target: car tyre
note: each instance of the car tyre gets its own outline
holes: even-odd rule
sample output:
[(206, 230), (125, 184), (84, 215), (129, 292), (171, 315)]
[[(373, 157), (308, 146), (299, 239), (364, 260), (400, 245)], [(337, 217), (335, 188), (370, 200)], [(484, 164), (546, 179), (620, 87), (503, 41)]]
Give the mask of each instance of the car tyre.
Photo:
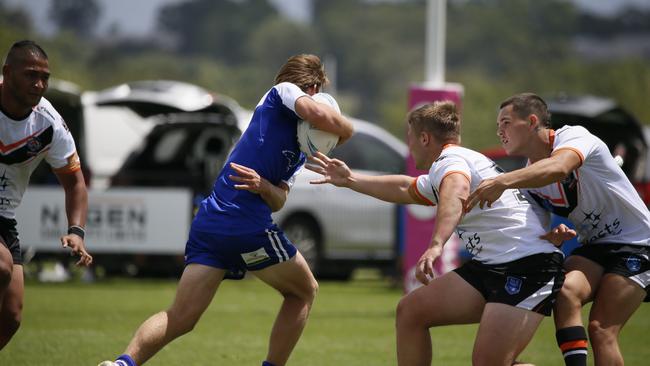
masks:
[(307, 216), (292, 216), (285, 221), (282, 225), (282, 229), (287, 237), (300, 252), (308, 264), (312, 272), (316, 274), (318, 271), (321, 258), (320, 256), (321, 236), (319, 227), (315, 220)]

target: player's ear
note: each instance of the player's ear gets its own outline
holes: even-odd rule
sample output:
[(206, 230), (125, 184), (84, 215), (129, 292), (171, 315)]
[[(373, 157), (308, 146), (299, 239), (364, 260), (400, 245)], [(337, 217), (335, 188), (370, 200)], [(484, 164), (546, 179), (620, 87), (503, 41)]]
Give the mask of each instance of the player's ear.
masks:
[(531, 130), (537, 130), (540, 126), (540, 120), (536, 114), (531, 114), (528, 116), (528, 120)]
[(423, 146), (427, 146), (430, 143), (431, 139), (431, 135), (429, 134), (425, 131), (421, 131), (419, 135), (419, 138), (420, 142)]

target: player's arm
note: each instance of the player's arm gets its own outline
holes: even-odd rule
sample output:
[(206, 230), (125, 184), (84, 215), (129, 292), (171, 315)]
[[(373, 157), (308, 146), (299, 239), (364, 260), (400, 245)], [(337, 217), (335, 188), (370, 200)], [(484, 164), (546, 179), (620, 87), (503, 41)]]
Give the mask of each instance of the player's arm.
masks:
[(463, 207), (463, 202), (468, 198), (470, 187), (470, 183), (467, 176), (459, 172), (454, 172), (444, 177), (441, 182), (435, 226), (427, 249), (419, 260), (416, 266), (416, 278), (425, 285), (434, 276), (433, 265), (434, 261), (441, 255), (444, 244), (448, 241), (464, 214)]
[(89, 266), (92, 262), (92, 258), (86, 250), (84, 241), (85, 235), (85, 228), (88, 205), (88, 196), (84, 177), (80, 168), (77, 155), (75, 153), (69, 158), (70, 164), (61, 168), (53, 170), (63, 188), (65, 193), (65, 207), (69, 230), (67, 234), (61, 237), (61, 242), (64, 247), (69, 247), (75, 255), (79, 255), (80, 259), (76, 264)]
[(273, 213), (281, 209), (285, 205), (289, 190), (289, 186), (282, 182), (276, 186), (261, 176), (253, 169), (231, 162), (230, 166), (237, 175), (230, 175), (229, 178), (236, 183), (233, 187), (240, 190), (247, 190), (260, 196), (270, 208)]
[(306, 164), (306, 168), (322, 175), (321, 179), (311, 181), (312, 184), (320, 184), (329, 183), (339, 187), (346, 187), (358, 192), (377, 198), (384, 201), (405, 204), (431, 204), (413, 192), (413, 185), (415, 178), (404, 175), (388, 175), (376, 176), (357, 173), (352, 171), (343, 161), (330, 158), (320, 152), (316, 152), (314, 156), (310, 157), (310, 164)]
[(538, 161), (524, 168), (503, 174), (496, 177), (482, 181), (477, 188), (469, 197), (465, 206), (465, 211), (468, 211), (478, 203), (482, 209), (487, 202), (488, 207), (501, 196), (504, 190), (511, 188), (536, 188), (543, 187), (555, 182), (561, 181), (582, 164), (582, 157), (575, 151), (571, 149), (561, 149), (554, 152), (552, 156)]
[(295, 103), (295, 111), (301, 118), (309, 122), (316, 128), (320, 130), (336, 134), (340, 137), (338, 144), (340, 145), (351, 137), (354, 131), (352, 123), (346, 118), (329, 106), (316, 102), (310, 97), (304, 96), (297, 99)]

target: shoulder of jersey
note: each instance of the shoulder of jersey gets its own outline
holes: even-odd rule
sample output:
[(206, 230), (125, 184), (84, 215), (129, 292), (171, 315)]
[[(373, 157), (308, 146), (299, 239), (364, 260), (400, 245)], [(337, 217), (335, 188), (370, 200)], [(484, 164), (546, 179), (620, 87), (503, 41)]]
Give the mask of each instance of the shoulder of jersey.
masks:
[(61, 116), (55, 109), (49, 101), (44, 97), (42, 97), (40, 102), (34, 109), (35, 112), (44, 117), (51, 122), (54, 123), (59, 120), (61, 120)]
[(556, 130), (556, 135), (562, 134), (565, 133), (573, 133), (582, 135), (586, 134), (590, 134), (588, 130), (582, 126), (576, 125), (565, 125)]

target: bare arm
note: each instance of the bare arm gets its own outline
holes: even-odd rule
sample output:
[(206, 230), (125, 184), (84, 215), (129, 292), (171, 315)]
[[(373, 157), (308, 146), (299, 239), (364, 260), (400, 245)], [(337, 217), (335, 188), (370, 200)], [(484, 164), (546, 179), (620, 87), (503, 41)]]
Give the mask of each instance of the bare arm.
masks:
[(469, 182), (466, 176), (457, 173), (453, 173), (445, 177), (441, 182), (439, 199), (435, 225), (428, 249), (424, 253), (419, 260), (416, 266), (416, 278), (424, 284), (427, 284), (434, 275), (433, 268), (433, 263), (441, 254), (444, 245), (449, 239), (462, 218), (464, 213), (463, 208), (463, 203), (469, 194)]
[[(81, 170), (79, 169), (73, 172), (55, 172), (57, 177), (65, 192), (65, 207), (69, 227), (76, 226), (83, 230), (85, 227), (88, 204), (88, 196), (84, 178)], [(70, 247), (73, 253), (80, 256), (80, 259), (76, 265), (90, 265), (92, 262), (92, 258), (86, 250), (83, 236), (73, 233), (64, 235), (60, 239), (63, 247)]]
[(231, 162), (230, 166), (238, 175), (230, 175), (229, 179), (241, 184), (235, 184), (234, 188), (241, 190), (247, 190), (260, 196), (271, 209), (272, 213), (281, 209), (284, 205), (288, 195), (289, 188), (286, 184), (281, 183), (277, 186), (272, 184), (267, 180), (259, 175), (256, 171), (250, 168)]
[(299, 97), (295, 103), (295, 109), (297, 114), (302, 118), (310, 123), (315, 127), (320, 130), (336, 134), (340, 137), (338, 144), (340, 145), (351, 137), (354, 131), (351, 122), (329, 106), (319, 103), (308, 97)]
[(388, 175), (376, 176), (368, 175), (352, 172), (349, 168), (343, 161), (336, 159), (332, 159), (321, 153), (317, 152), (314, 156), (310, 158), (310, 164), (306, 165), (306, 168), (323, 175), (321, 179), (312, 181), (311, 184), (319, 184), (330, 183), (339, 187), (346, 187), (358, 192), (371, 196), (384, 201), (405, 204), (429, 204), (413, 192), (411, 187), (416, 178), (404, 175)]
[(504, 190), (511, 188), (539, 188), (555, 182), (561, 181), (582, 164), (580, 156), (576, 152), (567, 149), (563, 149), (558, 151), (550, 157), (541, 160), (524, 168), (500, 175), (494, 178), (482, 181), (475, 191), (470, 195), (465, 205), (466, 212), (478, 204), (482, 209), (486, 203), (488, 207), (501, 196)]

